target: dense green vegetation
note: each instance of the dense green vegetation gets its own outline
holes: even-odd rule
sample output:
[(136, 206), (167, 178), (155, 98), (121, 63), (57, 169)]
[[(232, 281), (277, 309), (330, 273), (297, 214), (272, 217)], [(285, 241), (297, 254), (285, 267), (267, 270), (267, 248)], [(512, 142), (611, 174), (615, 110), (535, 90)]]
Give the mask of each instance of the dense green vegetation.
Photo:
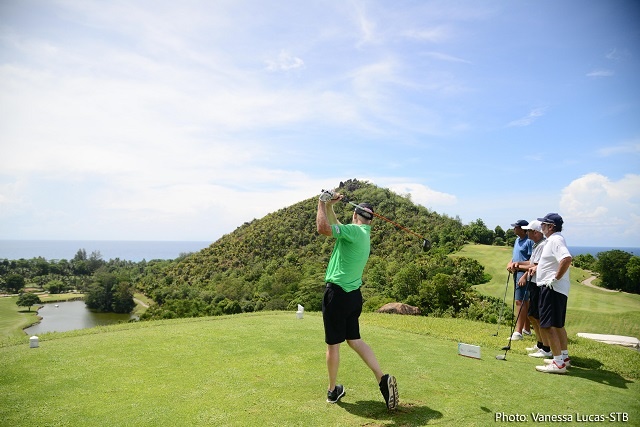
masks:
[[(89, 308), (126, 314), (134, 308), (133, 293), (137, 289), (156, 303), (141, 316), (142, 320), (217, 315), (259, 311), (293, 309), (300, 303), (309, 311), (321, 310), (324, 270), (333, 246), (333, 240), (317, 234), (315, 223), (317, 201), (314, 197), (245, 224), (198, 253), (184, 254), (172, 261), (155, 260), (138, 262), (115, 260), (104, 261), (98, 251), (89, 255), (81, 248), (72, 260), (0, 260), (0, 287), (11, 293), (33, 288), (55, 294), (73, 290), (84, 293)], [(420, 240), (382, 220), (374, 220), (372, 235), (372, 254), (364, 273), (365, 311), (374, 311), (387, 302), (396, 301), (419, 307), (423, 315), (455, 317), (495, 322), (503, 302), (499, 296), (474, 292), (473, 287), (486, 282), (496, 275), (496, 271), (486, 271), (483, 264), (458, 252), (465, 243), (491, 244), (502, 247), (508, 252), (515, 236), (512, 230), (488, 230), (481, 218), (465, 226), (456, 218), (441, 215), (412, 203), (409, 196), (401, 196), (363, 181), (349, 180), (340, 184), (338, 190), (355, 202), (369, 201), (379, 213), (428, 238), (432, 243), (431, 251), (423, 253)], [(599, 258), (578, 255), (574, 265), (598, 272), (603, 286), (635, 292), (640, 284), (640, 258), (621, 251), (601, 253)], [(335, 211), (342, 222), (351, 221), (352, 207), (347, 204), (338, 204)]]
[(599, 281), (602, 286), (608, 289), (619, 290), (627, 292), (640, 294), (640, 257), (634, 255), (628, 252), (617, 249), (598, 253), (595, 258), (592, 254), (579, 255), (573, 260), (573, 265), (596, 272), (599, 276)]
[[(333, 240), (317, 234), (315, 222), (317, 199), (312, 198), (245, 224), (198, 253), (192, 254), (144, 276), (135, 285), (157, 303), (144, 314), (143, 319), (190, 317), (293, 308), (300, 304), (310, 311), (320, 310), (324, 281), (324, 271), (333, 246)], [(354, 201), (368, 201), (387, 217), (429, 238), (434, 243), (428, 254), (421, 251), (420, 240), (384, 221), (375, 219), (372, 234), (372, 255), (365, 271), (363, 293), (367, 302), (364, 309), (375, 310), (388, 301), (399, 301), (420, 307), (423, 314), (456, 316), (495, 321), (501, 301), (474, 293), (471, 287), (486, 280), (483, 267), (471, 259), (447, 257), (465, 243), (465, 228), (459, 220), (440, 215), (412, 203), (408, 197), (403, 197), (365, 182), (351, 180), (340, 184), (338, 190)], [(341, 222), (350, 222), (353, 208), (346, 204), (336, 206), (336, 212)]]
[(0, 288), (4, 288), (5, 292), (21, 294), (20, 302), (26, 302), (34, 301), (32, 292), (23, 292), (25, 290), (46, 292), (50, 294), (62, 294), (71, 290), (84, 293), (87, 306), (92, 309), (105, 312), (128, 313), (132, 311), (135, 306), (133, 295), (135, 287), (134, 282), (147, 268), (146, 261), (138, 263), (116, 259), (105, 262), (99, 252), (94, 252), (88, 257), (84, 249), (79, 249), (72, 260), (49, 260), (39, 257), (28, 260), (0, 260)]

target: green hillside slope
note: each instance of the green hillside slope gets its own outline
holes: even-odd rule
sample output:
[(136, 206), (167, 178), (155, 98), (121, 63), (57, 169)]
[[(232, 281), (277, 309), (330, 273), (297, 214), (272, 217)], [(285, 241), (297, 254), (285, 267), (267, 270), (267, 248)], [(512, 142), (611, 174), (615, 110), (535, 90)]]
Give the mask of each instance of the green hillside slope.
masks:
[[(149, 274), (135, 284), (159, 304), (147, 312), (147, 318), (185, 317), (203, 315), (229, 314), (267, 309), (286, 309), (301, 303), (313, 310), (319, 309), (325, 267), (332, 249), (333, 241), (317, 234), (315, 223), (317, 196), (244, 224), (198, 253), (177, 260), (155, 274)], [(461, 247), (464, 242), (462, 223), (458, 220), (444, 216), (412, 203), (410, 199), (362, 181), (350, 180), (340, 184), (338, 190), (348, 196), (351, 201), (372, 203), (377, 212), (427, 237), (434, 243), (429, 255), (422, 252), (421, 240), (384, 221), (374, 220), (372, 235), (372, 265), (377, 264), (392, 272), (426, 257), (450, 253)], [(350, 222), (353, 209), (349, 204), (338, 204), (335, 209), (340, 221)]]

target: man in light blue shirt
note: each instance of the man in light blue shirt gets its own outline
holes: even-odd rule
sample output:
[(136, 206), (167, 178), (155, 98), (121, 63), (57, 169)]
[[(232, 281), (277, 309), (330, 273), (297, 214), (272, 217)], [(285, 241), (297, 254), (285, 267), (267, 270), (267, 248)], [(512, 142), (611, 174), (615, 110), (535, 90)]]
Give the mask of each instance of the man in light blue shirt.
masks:
[[(519, 281), (525, 271), (520, 271), (515, 267), (518, 262), (529, 261), (533, 251), (534, 242), (528, 238), (527, 233), (522, 227), (529, 225), (528, 221), (520, 219), (511, 225), (517, 237), (513, 249), (512, 259), (506, 269), (514, 275), (514, 299), (516, 303), (518, 312), (519, 312), (521, 304), (525, 314), (529, 309), (529, 295), (526, 286), (520, 286)], [(519, 316), (515, 329), (511, 338), (513, 340), (522, 340), (524, 333), (530, 336), (530, 322), (527, 316)]]

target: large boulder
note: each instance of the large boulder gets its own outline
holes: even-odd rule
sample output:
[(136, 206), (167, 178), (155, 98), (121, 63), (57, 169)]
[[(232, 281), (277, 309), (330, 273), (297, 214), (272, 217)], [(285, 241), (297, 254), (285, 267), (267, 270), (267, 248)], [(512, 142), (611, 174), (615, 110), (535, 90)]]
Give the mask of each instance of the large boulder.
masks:
[(420, 315), (420, 309), (417, 307), (411, 306), (407, 304), (401, 303), (390, 303), (386, 304), (376, 311), (382, 313), (386, 313), (408, 315)]

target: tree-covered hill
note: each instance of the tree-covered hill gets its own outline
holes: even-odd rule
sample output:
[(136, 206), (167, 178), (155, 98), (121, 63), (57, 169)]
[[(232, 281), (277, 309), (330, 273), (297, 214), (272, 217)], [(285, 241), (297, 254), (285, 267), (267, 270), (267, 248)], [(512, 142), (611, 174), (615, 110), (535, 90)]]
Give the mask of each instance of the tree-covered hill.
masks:
[[(244, 224), (201, 251), (174, 261), (140, 279), (136, 286), (158, 303), (145, 314), (147, 318), (183, 317), (234, 313), (271, 309), (292, 309), (300, 302), (309, 310), (320, 310), (324, 273), (334, 240), (317, 234), (315, 224), (317, 196), (304, 201)], [(441, 215), (413, 203), (409, 198), (363, 181), (350, 180), (340, 183), (337, 190), (356, 203), (370, 202), (376, 212), (428, 238), (433, 244), (428, 254), (422, 251), (421, 240), (385, 221), (374, 219), (372, 231), (372, 254), (364, 275), (365, 285), (364, 292), (370, 306), (387, 301), (404, 301), (421, 307), (423, 311), (445, 310), (458, 294), (458, 305), (454, 311), (469, 305), (465, 291), (482, 280), (482, 267), (468, 259), (449, 259), (446, 255), (459, 249), (464, 242), (464, 228), (460, 220)], [(339, 220), (345, 224), (351, 221), (353, 207), (345, 203), (336, 205), (335, 209)], [(436, 310), (433, 301), (441, 301)]]

